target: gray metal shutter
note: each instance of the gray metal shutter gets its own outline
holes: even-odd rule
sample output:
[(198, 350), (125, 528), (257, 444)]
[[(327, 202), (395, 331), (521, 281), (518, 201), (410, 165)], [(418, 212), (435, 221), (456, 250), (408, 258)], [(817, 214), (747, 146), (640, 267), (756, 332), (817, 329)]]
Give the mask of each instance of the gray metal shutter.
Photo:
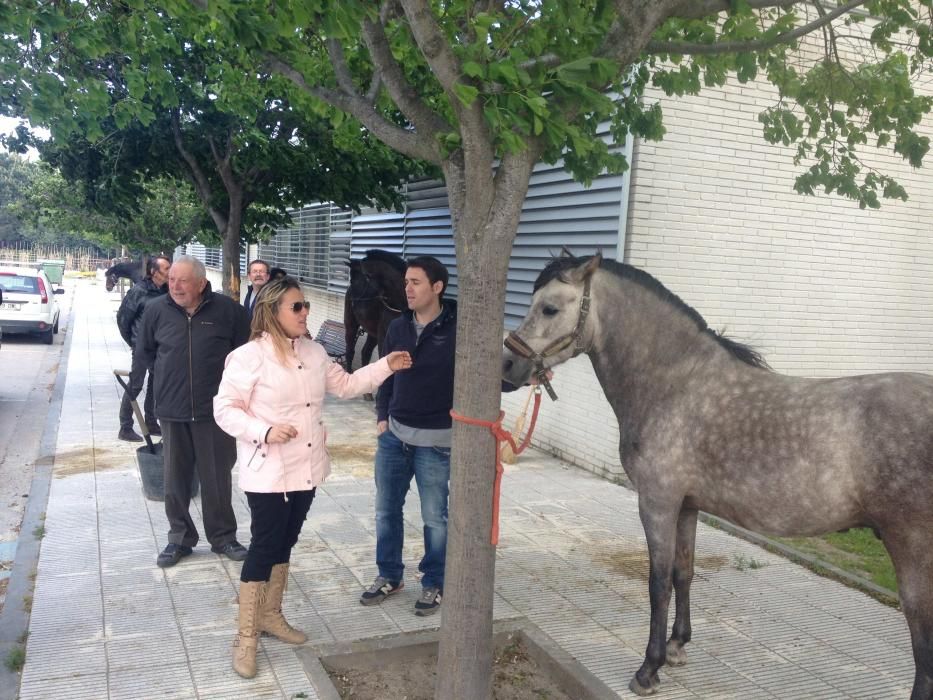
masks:
[(533, 283), (547, 262), (565, 246), (577, 255), (589, 255), (601, 250), (604, 257), (617, 259), (623, 186), (627, 180), (624, 175), (603, 175), (596, 178), (588, 189), (575, 183), (559, 162), (554, 165), (539, 164), (532, 175), (510, 260), (505, 310), (505, 326), (514, 329), (526, 313), (531, 299)]
[(353, 219), (351, 225), (352, 235), (350, 257), (355, 259), (364, 257), (366, 250), (378, 248), (404, 256), (404, 238), (405, 218), (404, 214), (393, 212), (380, 212), (358, 216)]

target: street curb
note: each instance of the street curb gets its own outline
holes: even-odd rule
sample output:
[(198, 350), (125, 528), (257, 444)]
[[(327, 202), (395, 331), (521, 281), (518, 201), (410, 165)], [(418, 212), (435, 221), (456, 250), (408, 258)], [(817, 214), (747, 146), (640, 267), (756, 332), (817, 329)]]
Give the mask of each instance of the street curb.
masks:
[(19, 695), (21, 673), (8, 670), (5, 662), (12, 649), (21, 644), (20, 639), (28, 629), (29, 615), (23, 607), (22, 601), (33, 594), (35, 582), (33, 575), (36, 571), (42, 540), (31, 535), (36, 528), (42, 526), (49, 496), (52, 467), (54, 463), (67, 369), (70, 353), (74, 324), (71, 314), (74, 308), (73, 294), (62, 352), (65, 362), (59, 366), (44, 426), (33, 478), (17, 545), (16, 553), (3, 609), (0, 613), (0, 700), (16, 700)]

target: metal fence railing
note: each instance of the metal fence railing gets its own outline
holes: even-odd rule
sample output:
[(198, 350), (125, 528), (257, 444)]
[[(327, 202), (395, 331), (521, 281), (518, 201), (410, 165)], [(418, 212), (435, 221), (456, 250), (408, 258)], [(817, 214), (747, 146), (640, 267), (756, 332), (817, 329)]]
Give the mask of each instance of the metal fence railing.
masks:
[(14, 243), (0, 245), (0, 262), (8, 264), (35, 264), (41, 260), (65, 260), (65, 270), (72, 271), (92, 272), (98, 269), (110, 267), (112, 258), (103, 258), (100, 251), (92, 247), (69, 247), (29, 245)]

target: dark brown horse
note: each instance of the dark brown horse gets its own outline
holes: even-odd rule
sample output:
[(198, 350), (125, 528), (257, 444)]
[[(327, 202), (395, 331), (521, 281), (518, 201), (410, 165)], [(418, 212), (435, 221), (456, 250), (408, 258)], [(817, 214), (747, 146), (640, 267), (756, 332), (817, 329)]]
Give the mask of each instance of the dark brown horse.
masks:
[(378, 249), (367, 250), (364, 259), (349, 260), (350, 284), (345, 296), (344, 319), (346, 334), (346, 368), (351, 371), (356, 341), (362, 331), (368, 335), (361, 352), (361, 362), (364, 366), (370, 361), (372, 353), (377, 344), (381, 348), (389, 323), (400, 315), (407, 305), (404, 287), (405, 261), (396, 254)]
[[(537, 279), (529, 313), (506, 342), (504, 378), (515, 385), (578, 354), (586, 353), (619, 423), (621, 464), (638, 492), (640, 516), (649, 548), (650, 629), (645, 658), (629, 686), (639, 696), (655, 692), (659, 667), (686, 663), (685, 645), (691, 638), (689, 596), (694, 570), (694, 548), (698, 511), (703, 510), (758, 532), (782, 536), (813, 535), (855, 527), (871, 527), (880, 536), (895, 566), (900, 600), (911, 635), (915, 672), (911, 700), (933, 700), (933, 376), (895, 372), (824, 380), (784, 376), (771, 371), (756, 352), (709, 329), (700, 315), (646, 272), (599, 257), (577, 258), (568, 255), (552, 261)], [(670, 637), (666, 640), (672, 589), (675, 595), (675, 615)]]
[(121, 262), (112, 266), (105, 271), (105, 285), (108, 292), (113, 290), (120, 278), (129, 278), (134, 285), (145, 277), (146, 258), (139, 260), (134, 260)]

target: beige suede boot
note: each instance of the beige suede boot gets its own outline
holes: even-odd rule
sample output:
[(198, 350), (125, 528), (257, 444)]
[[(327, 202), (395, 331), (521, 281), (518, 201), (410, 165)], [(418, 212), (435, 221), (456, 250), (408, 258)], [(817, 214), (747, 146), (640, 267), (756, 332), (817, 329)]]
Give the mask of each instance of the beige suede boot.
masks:
[(259, 632), (265, 632), (274, 636), (284, 642), (294, 644), (301, 644), (307, 641), (307, 635), (291, 626), (286, 620), (281, 610), (282, 601), (287, 584), (289, 565), (288, 563), (274, 565), (261, 606), (259, 628)]
[(259, 635), (258, 621), (260, 616), (259, 610), (262, 596), (266, 582), (241, 582), (239, 596), (238, 633), (233, 644), (233, 668), (241, 676), (245, 678), (252, 678), (257, 674), (256, 658)]

